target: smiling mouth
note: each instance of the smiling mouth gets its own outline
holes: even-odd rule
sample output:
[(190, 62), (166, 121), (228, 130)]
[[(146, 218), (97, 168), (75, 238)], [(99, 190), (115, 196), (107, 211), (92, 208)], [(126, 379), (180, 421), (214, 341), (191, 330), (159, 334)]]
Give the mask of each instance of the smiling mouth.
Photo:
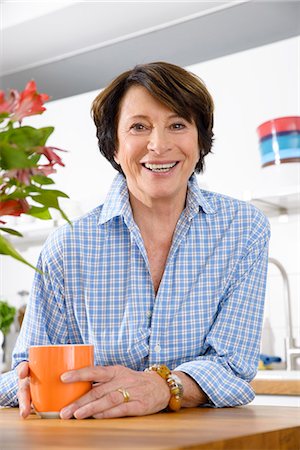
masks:
[(143, 163), (142, 165), (147, 169), (153, 172), (160, 173), (167, 172), (169, 171), (178, 164), (178, 161), (176, 162), (161, 164), (157, 164)]

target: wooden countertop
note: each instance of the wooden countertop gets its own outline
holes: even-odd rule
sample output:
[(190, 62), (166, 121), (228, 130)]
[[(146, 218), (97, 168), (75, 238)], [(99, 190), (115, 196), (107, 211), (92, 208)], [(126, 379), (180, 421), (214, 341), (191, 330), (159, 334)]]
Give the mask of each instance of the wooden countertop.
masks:
[(19, 418), (18, 409), (14, 408), (0, 409), (0, 450), (90, 450), (97, 449), (128, 450), (198, 450), (294, 450), (299, 449), (300, 435), (300, 411), (296, 408), (291, 407), (245, 406), (244, 407), (216, 409), (212, 408), (203, 408), (183, 409), (176, 413), (161, 413), (149, 416), (115, 419), (97, 420), (93, 419), (81, 420), (44, 420), (32, 415), (24, 420)]
[(300, 380), (285, 379), (264, 379), (256, 378), (250, 383), (252, 387), (257, 395), (279, 395), (296, 396), (300, 396)]

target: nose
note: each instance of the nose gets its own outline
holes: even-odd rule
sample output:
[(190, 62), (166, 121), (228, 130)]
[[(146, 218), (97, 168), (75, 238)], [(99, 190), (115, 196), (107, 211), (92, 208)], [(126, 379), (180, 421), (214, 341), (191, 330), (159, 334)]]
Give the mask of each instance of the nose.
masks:
[(159, 129), (157, 128), (153, 128), (151, 132), (147, 147), (148, 150), (154, 152), (159, 155), (163, 154), (168, 151), (172, 149), (172, 144), (170, 140), (166, 130)]

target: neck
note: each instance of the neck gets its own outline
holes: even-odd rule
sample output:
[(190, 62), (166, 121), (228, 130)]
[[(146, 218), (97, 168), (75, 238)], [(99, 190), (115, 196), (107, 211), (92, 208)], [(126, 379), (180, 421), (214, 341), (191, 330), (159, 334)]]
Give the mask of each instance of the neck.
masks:
[(164, 199), (155, 200), (144, 202), (130, 193), (130, 201), (134, 219), (138, 226), (143, 236), (145, 236), (156, 241), (161, 239), (162, 240), (166, 239), (166, 236), (172, 237), (174, 231), (179, 218), (185, 206), (186, 192), (181, 195), (181, 198), (176, 197), (176, 200)]

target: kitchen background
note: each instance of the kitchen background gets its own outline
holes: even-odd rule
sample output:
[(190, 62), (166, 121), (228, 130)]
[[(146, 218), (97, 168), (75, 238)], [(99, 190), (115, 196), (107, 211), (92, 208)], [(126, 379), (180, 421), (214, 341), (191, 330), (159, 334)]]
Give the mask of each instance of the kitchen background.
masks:
[[(181, 64), (204, 79), (215, 101), (215, 141), (213, 154), (207, 157), (205, 173), (198, 177), (200, 185), (207, 189), (249, 201), (253, 201), (258, 207), (263, 207), (262, 199), (270, 201), (276, 206), (266, 209), (271, 225), (270, 256), (280, 262), (287, 272), (291, 289), (291, 313), (293, 324), (292, 333), (300, 347), (300, 193), (300, 162), (261, 168), (258, 140), (256, 129), (261, 123), (276, 117), (300, 115), (300, 36), (288, 38), (276, 39), (272, 43), (255, 45), (250, 48), (219, 56), (191, 64)], [(33, 126), (55, 125), (55, 131), (49, 140), (49, 144), (68, 150), (63, 156), (66, 167), (60, 168), (54, 177), (57, 188), (69, 194), (70, 198), (61, 204), (71, 218), (79, 216), (103, 201), (115, 172), (98, 151), (94, 125), (90, 116), (91, 102), (104, 85), (99, 80), (99, 86), (82, 93), (63, 98), (59, 92), (56, 99), (46, 104), (47, 110), (42, 116), (35, 116), (27, 119), (27, 123)], [(270, 263), (267, 285), (267, 293), (263, 333), (262, 352), (271, 355), (276, 355), (285, 358), (284, 339), (287, 333), (286, 304), (283, 280), (278, 268)], [(1, 257), (0, 288), (0, 298), (19, 308), (27, 301), (34, 273), (31, 269), (7, 257)], [(35, 264), (42, 245), (48, 234), (63, 222), (56, 214), (53, 221), (35, 221), (28, 217), (9, 218), (7, 224), (23, 232), (25, 238), (13, 238), (14, 244), (31, 263)], [(13, 326), (7, 340), (8, 348), (12, 347), (17, 334), (17, 327)], [(204, 43), (199, 38), (194, 46), (209, 46), (209, 38)], [(36, 80), (41, 92), (53, 93)], [(276, 205), (287, 206), (288, 214), (278, 209)], [(176, 53), (177, 41), (173, 40), (169, 44)], [(159, 8), (159, 3), (153, 2), (154, 8)], [(6, 88), (8, 75), (3, 79)], [(232, 31), (224, 25), (227, 34)], [(226, 3), (247, 3), (243, 2), (221, 2)], [(178, 63), (175, 58), (168, 59)], [(102, 70), (100, 61), (98, 71)], [(24, 88), (25, 82), (19, 88)]]

